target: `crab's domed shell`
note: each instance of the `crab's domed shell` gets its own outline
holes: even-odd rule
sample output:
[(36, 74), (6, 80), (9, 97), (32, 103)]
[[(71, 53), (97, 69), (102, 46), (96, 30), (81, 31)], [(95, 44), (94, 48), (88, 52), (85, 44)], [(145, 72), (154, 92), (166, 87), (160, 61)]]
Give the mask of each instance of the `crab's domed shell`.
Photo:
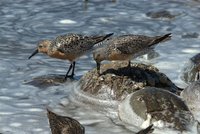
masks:
[(112, 63), (110, 64), (105, 64), (101, 66), (101, 74), (102, 75), (98, 76), (96, 69), (94, 69), (90, 71), (83, 76), (80, 81), (80, 87), (82, 91), (86, 92), (95, 96), (97, 96), (101, 99), (106, 99), (121, 100), (127, 96), (129, 94), (136, 91), (148, 86), (154, 87), (163, 88), (171, 92), (176, 93), (179, 88), (164, 74), (160, 72), (159, 71), (158, 69), (151, 65), (139, 64), (132, 64), (131, 68), (127, 67), (127, 64)]
[[(147, 87), (147, 88), (137, 91), (127, 96), (127, 98), (120, 103), (119, 108), (119, 116), (121, 120), (128, 123), (133, 125), (137, 124), (137, 126), (142, 126), (144, 122), (149, 120), (149, 124), (160, 121), (162, 121), (166, 124), (167, 123), (169, 127), (172, 127), (180, 131), (188, 130), (188, 127), (194, 123), (194, 119), (191, 113), (188, 108), (184, 102), (180, 97), (161, 88)], [(151, 119), (148, 119), (148, 115), (149, 115)]]

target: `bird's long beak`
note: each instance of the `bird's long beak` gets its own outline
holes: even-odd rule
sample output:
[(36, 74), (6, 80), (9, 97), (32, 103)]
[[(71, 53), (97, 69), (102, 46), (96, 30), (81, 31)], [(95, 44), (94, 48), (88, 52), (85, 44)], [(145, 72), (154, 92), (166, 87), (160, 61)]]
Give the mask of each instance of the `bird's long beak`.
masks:
[(29, 59), (38, 53), (38, 49), (37, 49), (27, 58)]

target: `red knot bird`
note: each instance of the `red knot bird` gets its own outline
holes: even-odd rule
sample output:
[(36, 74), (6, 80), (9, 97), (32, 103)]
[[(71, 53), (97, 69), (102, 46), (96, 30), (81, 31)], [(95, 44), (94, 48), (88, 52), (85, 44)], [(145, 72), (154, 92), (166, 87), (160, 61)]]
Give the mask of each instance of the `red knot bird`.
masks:
[(142, 55), (147, 53), (155, 47), (155, 45), (161, 42), (171, 39), (171, 33), (169, 33), (162, 36), (156, 36), (152, 37), (141, 35), (124, 35), (111, 39), (108, 41), (106, 46), (98, 49), (93, 52), (93, 57), (96, 62), (97, 66), (97, 72), (100, 76), (100, 63), (105, 60), (111, 61), (116, 60), (125, 60), (129, 61), (128, 67), (132, 66), (131, 65), (131, 62), (130, 62), (132, 58), (135, 58)]
[[(54, 40), (44, 40), (39, 42), (37, 49), (33, 52), (29, 58), (29, 59), (39, 52), (42, 53), (46, 54), (51, 57), (65, 60), (69, 60), (71, 63), (71, 64), (65, 76), (65, 80), (66, 79), (69, 77), (73, 78), (74, 74), (75, 65), (75, 61), (80, 57), (90, 51), (96, 48), (102, 44), (104, 44), (100, 43), (112, 35), (114, 34), (112, 33), (108, 34), (99, 36), (86, 36), (78, 34), (70, 34), (72, 33), (64, 35), (59, 36)], [(68, 75), (71, 70), (72, 68), (72, 72), (71, 75)]]
[(48, 109), (47, 110), (47, 114), (49, 121), (50, 126), (52, 134), (85, 134), (85, 130), (84, 126), (83, 126), (76, 120), (72, 118), (66, 116), (62, 116), (55, 113), (54, 113)]

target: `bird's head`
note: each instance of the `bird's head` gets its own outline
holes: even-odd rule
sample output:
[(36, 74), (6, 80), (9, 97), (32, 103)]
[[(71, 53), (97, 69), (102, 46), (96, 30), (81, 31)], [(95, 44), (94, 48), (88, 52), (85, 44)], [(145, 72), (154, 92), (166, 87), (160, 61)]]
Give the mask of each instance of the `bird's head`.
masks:
[(104, 52), (104, 48), (100, 48), (96, 50), (93, 52), (93, 58), (96, 62), (100, 62), (104, 60), (107, 60), (107, 55), (105, 50)]
[(37, 49), (30, 55), (32, 56), (29, 56), (28, 60), (29, 59), (38, 53), (43, 53), (47, 54), (49, 45), (51, 44), (51, 41), (49, 40), (42, 40), (44, 41), (40, 41), (38, 44)]

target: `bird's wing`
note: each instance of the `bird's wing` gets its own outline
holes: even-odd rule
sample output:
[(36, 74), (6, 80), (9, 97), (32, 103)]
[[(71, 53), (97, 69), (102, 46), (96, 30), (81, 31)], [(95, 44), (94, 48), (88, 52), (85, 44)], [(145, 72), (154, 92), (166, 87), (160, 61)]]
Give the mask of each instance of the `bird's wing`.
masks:
[(78, 51), (81, 47), (81, 44), (84, 44), (85, 40), (83, 36), (82, 35), (74, 34), (68, 34), (66, 35), (58, 36), (54, 41), (54, 45), (57, 49), (59, 51), (63, 53), (73, 53), (75, 49), (76, 50)]
[[(58, 51), (65, 53), (82, 53), (92, 49), (94, 45), (106, 39), (112, 35), (114, 34), (112, 33), (110, 34), (99, 36), (86, 36), (75, 34), (70, 34), (62, 36), (57, 37), (56, 39), (56, 43), (55, 43), (58, 49)], [(98, 48), (98, 45), (97, 46)], [(74, 51), (75, 50), (77, 51)]]
[(132, 54), (137, 53), (147, 48), (148, 48), (148, 44), (153, 41), (152, 40), (150, 37), (139, 35), (126, 35), (128, 36), (123, 36), (120, 38), (119, 38), (117, 42), (114, 42), (116, 47), (116, 49), (118, 49), (121, 53), (126, 54)]

